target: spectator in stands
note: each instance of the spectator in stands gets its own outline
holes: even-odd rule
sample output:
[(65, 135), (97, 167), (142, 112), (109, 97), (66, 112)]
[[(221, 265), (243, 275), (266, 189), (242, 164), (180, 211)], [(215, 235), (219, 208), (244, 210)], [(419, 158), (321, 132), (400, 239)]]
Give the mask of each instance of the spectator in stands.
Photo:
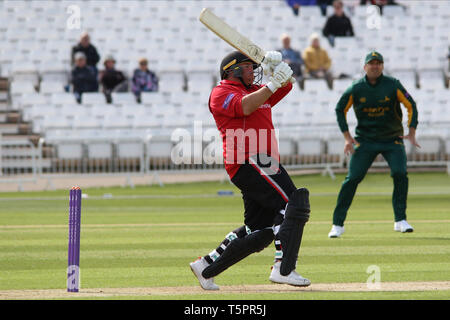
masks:
[(82, 52), (78, 52), (74, 55), (75, 65), (71, 73), (71, 83), (73, 86), (73, 91), (78, 102), (81, 103), (81, 99), (82, 93), (87, 92), (94, 92), (98, 91), (98, 83), (95, 71), (92, 66), (87, 65), (87, 60), (85, 54)]
[(297, 80), (300, 85), (303, 78), (302, 69), (302, 65), (304, 64), (303, 60), (299, 51), (295, 50), (291, 47), (291, 37), (287, 34), (282, 34), (280, 38), (282, 43), (282, 48), (278, 50), (282, 55), (282, 60), (290, 66), (293, 71), (293, 75)]
[(326, 16), (327, 12), (327, 7), (332, 5), (333, 1), (334, 0), (317, 0), (317, 5), (318, 5), (320, 10), (322, 14), (322, 16)]
[(291, 7), (295, 16), (298, 16), (300, 11), (300, 8), (303, 4), (303, 6), (308, 5), (316, 5), (316, 0), (286, 0), (287, 4)]
[(343, 2), (340, 0), (333, 1), (334, 14), (328, 18), (325, 25), (323, 29), (323, 35), (328, 38), (331, 46), (334, 46), (334, 41), (335, 37), (343, 37), (354, 36), (354, 33), (351, 21), (344, 13)]
[(110, 103), (112, 102), (111, 94), (114, 92), (124, 92), (128, 91), (128, 83), (127, 79), (123, 73), (115, 68), (115, 63), (116, 63), (115, 59), (111, 56), (106, 56), (104, 63), (104, 70), (101, 71), (99, 76), (100, 82), (102, 86), (102, 90), (105, 95), (107, 102)]
[(93, 67), (97, 75), (97, 64), (100, 60), (100, 55), (99, 55), (95, 46), (91, 44), (89, 35), (87, 32), (83, 32), (81, 36), (80, 37), (80, 41), (77, 45), (72, 48), (72, 65), (74, 65), (75, 61), (75, 54), (78, 52), (82, 52), (86, 55), (87, 65)]
[(393, 0), (360, 0), (360, 5), (364, 5), (369, 4), (378, 6), (380, 9), (380, 14), (384, 13), (383, 12), (383, 7), (386, 5), (400, 5)]
[(148, 69), (148, 61), (145, 57), (139, 60), (139, 68), (135, 69), (133, 74), (132, 83), (132, 92), (136, 95), (136, 99), (140, 104), (141, 100), (141, 92), (153, 92), (158, 91), (158, 78), (155, 73)]
[(310, 46), (303, 51), (302, 56), (305, 65), (306, 71), (306, 75), (313, 78), (324, 78), (331, 89), (332, 86), (332, 74), (330, 71), (331, 64), (331, 60), (328, 55), (327, 51), (320, 47), (320, 42), (318, 33), (313, 33), (310, 37)]

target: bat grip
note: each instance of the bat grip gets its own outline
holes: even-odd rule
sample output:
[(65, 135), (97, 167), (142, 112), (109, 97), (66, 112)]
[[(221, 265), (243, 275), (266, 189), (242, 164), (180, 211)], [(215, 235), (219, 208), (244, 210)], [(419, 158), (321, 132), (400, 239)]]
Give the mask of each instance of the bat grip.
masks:
[(294, 84), (295, 84), (297, 80), (293, 77), (291, 77), (290, 80), (291, 83)]

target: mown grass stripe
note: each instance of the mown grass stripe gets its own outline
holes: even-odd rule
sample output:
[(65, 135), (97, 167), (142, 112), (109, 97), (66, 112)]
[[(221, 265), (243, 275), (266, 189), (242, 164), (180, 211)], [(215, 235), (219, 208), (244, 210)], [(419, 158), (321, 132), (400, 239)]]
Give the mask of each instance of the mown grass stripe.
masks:
[[(194, 223), (187, 222), (183, 223), (147, 223), (125, 224), (82, 224), (82, 228), (132, 228), (136, 227), (140, 228), (151, 227), (199, 227), (236, 225), (236, 222), (196, 222)], [(49, 229), (68, 228), (68, 225), (53, 225), (50, 224), (46, 225), (6, 225), (0, 226), (0, 229), (40, 229), (45, 228)], [(351, 221), (347, 221), (346, 224), (380, 224), (393, 223), (392, 220), (355, 220)], [(450, 223), (450, 219), (432, 220), (427, 220), (419, 219), (417, 220), (408, 220), (412, 223), (431, 223), (433, 224)], [(307, 225), (330, 225), (330, 221), (309, 221)]]

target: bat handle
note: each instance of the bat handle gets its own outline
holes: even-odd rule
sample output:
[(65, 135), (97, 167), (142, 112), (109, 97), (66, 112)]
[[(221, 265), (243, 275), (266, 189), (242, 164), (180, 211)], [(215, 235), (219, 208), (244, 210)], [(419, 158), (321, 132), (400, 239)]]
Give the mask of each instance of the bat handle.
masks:
[(298, 81), (293, 77), (291, 77), (290, 80), (291, 83), (294, 84)]

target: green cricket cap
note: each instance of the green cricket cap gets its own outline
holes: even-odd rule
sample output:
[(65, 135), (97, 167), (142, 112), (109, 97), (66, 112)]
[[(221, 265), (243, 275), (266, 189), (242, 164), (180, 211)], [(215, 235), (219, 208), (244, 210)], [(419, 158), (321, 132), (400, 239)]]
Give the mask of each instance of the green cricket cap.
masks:
[(365, 61), (365, 65), (366, 64), (373, 60), (378, 60), (383, 63), (384, 62), (383, 57), (381, 54), (375, 51), (373, 51), (366, 55)]

